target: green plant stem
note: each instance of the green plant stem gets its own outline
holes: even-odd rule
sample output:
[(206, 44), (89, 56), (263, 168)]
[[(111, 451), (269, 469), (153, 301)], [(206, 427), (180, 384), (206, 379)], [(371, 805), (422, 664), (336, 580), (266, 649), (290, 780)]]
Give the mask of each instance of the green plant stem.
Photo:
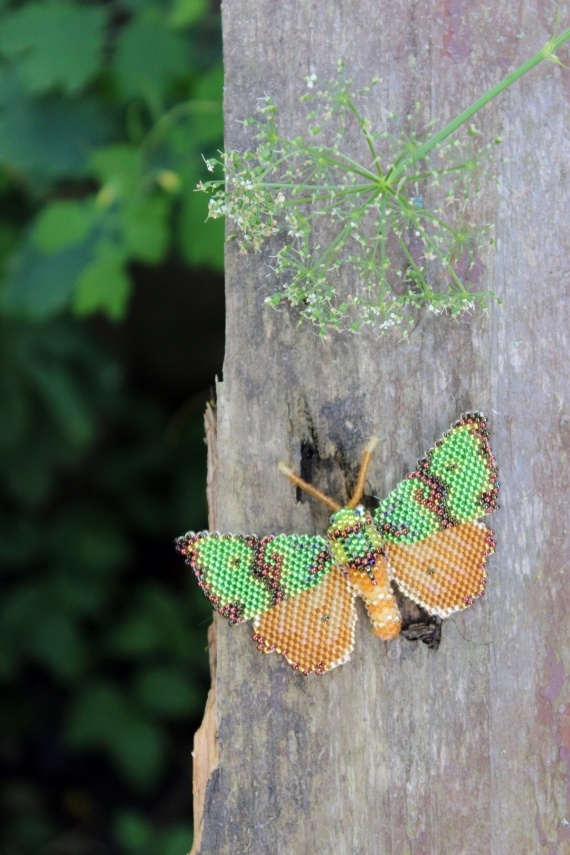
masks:
[[(353, 159), (341, 152), (335, 152), (334, 156), (328, 153), (330, 149), (321, 146), (317, 150), (319, 157), (330, 166), (337, 167), (356, 174), (377, 184), (378, 180), (378, 176), (364, 167)], [(310, 146), (304, 145), (299, 145), (297, 149), (288, 153), (287, 157), (296, 157), (301, 152), (314, 158), (315, 149)]]
[(403, 158), (386, 178), (394, 185), (410, 166), (418, 162), (460, 127), (471, 119), (475, 114), (506, 89), (518, 80), (542, 61), (553, 56), (555, 52), (570, 39), (570, 29), (566, 29), (557, 39), (552, 39), (536, 54), (507, 76), (453, 120), (437, 134), (428, 140), (414, 152)]
[(178, 104), (166, 112), (159, 116), (142, 141), (141, 146), (141, 150), (151, 150), (165, 138), (167, 131), (182, 118), (190, 115), (211, 114), (215, 114), (220, 109), (219, 102), (202, 100), (189, 100)]
[(374, 165), (377, 171), (379, 179), (383, 180), (384, 176), (380, 167), (378, 156), (374, 147), (372, 137), (366, 129), (365, 121), (360, 114), (352, 100), (353, 99), (348, 99), (347, 104), (349, 109), (358, 120), (362, 133), (363, 133), (370, 151)]
[(427, 219), (456, 238), (458, 237), (458, 231), (436, 215), (425, 209), (418, 209), (417, 213), (418, 219)]
[[(327, 261), (331, 256), (336, 257), (337, 251), (339, 248), (343, 246), (353, 229), (352, 223), (349, 223), (341, 229), (341, 230), (331, 243), (318, 259), (318, 266), (324, 266), (327, 262)], [(362, 206), (356, 213), (356, 217), (364, 210), (366, 206)]]

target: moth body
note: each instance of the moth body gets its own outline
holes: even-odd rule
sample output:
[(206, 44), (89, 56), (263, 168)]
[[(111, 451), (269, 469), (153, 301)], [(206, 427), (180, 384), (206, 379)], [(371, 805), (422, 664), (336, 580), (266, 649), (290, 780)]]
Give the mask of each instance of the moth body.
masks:
[(331, 516), (327, 537), (334, 560), (346, 575), (355, 592), (362, 598), (372, 625), (372, 633), (385, 640), (393, 639), (399, 634), (401, 626), (401, 618), (389, 580), (387, 563), (384, 554), (382, 539), (370, 516), (363, 506), (359, 505), (354, 509), (346, 507), (342, 508)]
[(189, 532), (176, 543), (215, 609), (232, 624), (253, 619), (254, 639), (260, 651), (281, 653), (300, 674), (323, 673), (347, 661), (355, 645), (356, 595), (362, 598), (375, 634), (386, 641), (399, 635), (402, 622), (391, 585), (430, 614), (442, 619), (471, 605), (484, 591), (487, 578), (485, 564), (495, 547), (494, 535), (479, 519), (497, 509), (499, 482), (484, 415), (477, 413), (464, 414), (418, 463), (417, 468), (394, 488), (371, 514), (360, 503), (377, 438), (372, 437), (365, 449), (354, 491), (344, 507), (317, 487), (304, 481), (284, 462), (278, 468), (292, 483), (333, 510), (326, 534), (282, 534), (263, 536)]

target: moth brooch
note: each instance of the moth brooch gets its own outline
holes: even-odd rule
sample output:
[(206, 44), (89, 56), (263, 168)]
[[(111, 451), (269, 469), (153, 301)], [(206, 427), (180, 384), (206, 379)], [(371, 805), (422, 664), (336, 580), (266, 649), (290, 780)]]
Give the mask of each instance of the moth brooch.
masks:
[(262, 537), (191, 531), (177, 540), (177, 547), (196, 576), (198, 583), (217, 611), (233, 624), (253, 619), (254, 638), (260, 652), (278, 651), (301, 674), (323, 673), (347, 661), (354, 647), (356, 618), (355, 596), (362, 597), (374, 634), (385, 640), (396, 638), (401, 628), (401, 619), (391, 583), (430, 614), (442, 618), (467, 607), (483, 594), (487, 577), (484, 564), (495, 547), (494, 533), (477, 519), (497, 509), (498, 473), (490, 447), (485, 417), (480, 413), (464, 414), (419, 462), (417, 467), (371, 513), (360, 504), (377, 438), (371, 438), (364, 452), (354, 493), (344, 507), (296, 474), (282, 462), (279, 469), (298, 487), (327, 505), (333, 511), (326, 535), (281, 534)]

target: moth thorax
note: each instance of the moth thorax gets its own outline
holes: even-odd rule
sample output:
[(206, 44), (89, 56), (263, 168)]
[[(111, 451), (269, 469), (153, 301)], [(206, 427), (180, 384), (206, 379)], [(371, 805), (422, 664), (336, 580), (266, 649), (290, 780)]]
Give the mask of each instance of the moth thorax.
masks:
[(342, 508), (331, 516), (327, 535), (333, 555), (337, 564), (342, 567), (353, 567), (357, 569), (365, 570), (372, 574), (372, 569), (382, 551), (382, 542), (380, 536), (369, 515), (361, 505), (354, 509), (348, 508)]

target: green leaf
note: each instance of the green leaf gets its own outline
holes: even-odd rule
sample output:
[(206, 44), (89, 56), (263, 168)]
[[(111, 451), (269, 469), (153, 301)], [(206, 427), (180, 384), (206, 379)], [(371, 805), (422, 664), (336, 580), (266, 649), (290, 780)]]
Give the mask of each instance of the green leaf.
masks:
[(162, 633), (156, 625), (153, 613), (143, 608), (138, 608), (128, 614), (126, 618), (115, 626), (111, 635), (108, 640), (110, 649), (124, 655), (135, 656), (144, 656), (162, 648)]
[(67, 724), (67, 736), (72, 745), (84, 747), (89, 745), (105, 743), (116, 728), (123, 724), (128, 715), (123, 695), (114, 686), (104, 683), (91, 682), (78, 693)]
[(15, 74), (0, 70), (0, 162), (12, 169), (20, 170), (26, 173), (38, 173), (43, 180), (63, 175), (80, 177), (87, 175), (87, 154), (107, 140), (111, 132), (110, 114), (99, 101), (88, 97), (73, 101), (51, 96), (33, 100), (27, 96)]
[(17, 10), (13, 9), (0, 20), (0, 52), (19, 62), (22, 78), (27, 89), (32, 92), (42, 92), (59, 86), (70, 94), (79, 91), (98, 72), (102, 53), (106, 15), (105, 10), (91, 6), (83, 7), (59, 0), (48, 0), (42, 3), (29, 3)]
[(35, 614), (33, 623), (29, 628), (29, 634), (26, 646), (31, 655), (38, 661), (44, 664), (55, 676), (69, 680), (77, 676), (82, 669), (85, 660), (83, 646), (78, 625), (71, 620), (69, 616), (54, 610), (50, 600), (45, 598), (39, 611)]
[(21, 379), (11, 371), (5, 371), (0, 376), (0, 411), (2, 415), (0, 422), (0, 453), (10, 453), (14, 451), (29, 428), (32, 416), (30, 402)]
[(18, 456), (13, 455), (3, 461), (3, 485), (6, 493), (11, 500), (15, 500), (31, 506), (38, 505), (46, 499), (52, 486), (53, 474), (52, 470), (54, 451), (54, 442), (46, 443), (43, 448), (38, 446), (38, 440), (46, 440), (41, 431), (32, 441), (22, 444)]
[[(54, 839), (60, 834), (60, 827), (54, 817), (49, 814), (47, 808), (39, 808), (31, 809), (29, 797), (25, 795), (23, 799), (17, 799), (11, 808), (9, 820), (3, 823), (3, 848), (6, 853), (18, 853), (18, 855), (32, 855), (45, 849), (46, 842)], [(28, 795), (34, 791), (24, 784), (23, 793)]]
[(156, 9), (141, 11), (119, 34), (114, 67), (122, 94), (127, 98), (142, 98), (148, 102), (152, 109), (158, 110), (163, 102), (165, 91), (175, 80), (188, 74), (189, 60), (185, 43), (176, 33), (172, 31)]
[(224, 251), (225, 223), (223, 219), (216, 219), (206, 220), (208, 200), (205, 194), (196, 192), (189, 187), (183, 195), (179, 224), (179, 241), (181, 252), (185, 260), (192, 266), (206, 266), (223, 273), (224, 267)]
[(161, 855), (179, 855), (190, 851), (193, 843), (193, 831), (190, 825), (179, 825), (174, 828), (168, 830), (163, 833), (159, 849)]
[(201, 702), (201, 694), (194, 689), (180, 670), (164, 668), (150, 668), (139, 673), (135, 679), (134, 686), (135, 693), (143, 706), (150, 712), (158, 715), (177, 716), (184, 715), (193, 710)]
[[(199, 177), (212, 177), (204, 168), (201, 155), (204, 151), (212, 154), (223, 147), (223, 113), (222, 104), (223, 82), (223, 67), (220, 63), (198, 78), (193, 88), (191, 100), (180, 105), (181, 111), (176, 120), (170, 123), (164, 122), (160, 129), (165, 149), (182, 165), (186, 165), (186, 179), (191, 181), (192, 187), (196, 185)], [(199, 174), (194, 164), (203, 171), (203, 175)]]
[(15, 665), (25, 657), (45, 665), (56, 677), (67, 680), (75, 678), (85, 665), (85, 650), (78, 624), (73, 614), (69, 614), (62, 608), (57, 595), (57, 588), (52, 577), (46, 576), (44, 582), (22, 585), (6, 598), (2, 608), (1, 633), (1, 646), (4, 655), (8, 652), (9, 657)]
[(100, 193), (100, 204), (104, 205), (113, 203), (116, 198), (127, 196), (135, 192), (141, 183), (143, 172), (143, 163), (141, 151), (127, 144), (117, 144), (100, 148), (92, 154), (90, 161), (95, 175), (105, 186), (103, 193)]
[(162, 773), (166, 758), (166, 748), (165, 737), (158, 726), (154, 726), (142, 718), (133, 717), (121, 735), (121, 739), (114, 746), (114, 754), (118, 765), (125, 776), (134, 784), (142, 788), (152, 785)]
[(73, 305), (74, 312), (80, 317), (100, 311), (107, 315), (111, 320), (118, 320), (124, 316), (132, 287), (131, 281), (125, 270), (125, 257), (123, 252), (119, 250), (107, 251), (107, 246), (98, 247), (98, 255), (81, 273), (78, 277)]
[(165, 830), (156, 830), (150, 822), (142, 815), (132, 810), (124, 810), (118, 814), (115, 825), (118, 841), (124, 851), (132, 855), (181, 855), (190, 851), (193, 839), (192, 827), (188, 824), (178, 824)]
[(223, 65), (219, 63), (198, 78), (192, 94), (196, 107), (194, 114), (195, 124), (192, 136), (192, 140), (197, 147), (206, 146), (215, 143), (217, 148), (221, 148), (224, 127), (222, 98), (223, 94), (224, 76)]
[(5, 677), (10, 675), (13, 670), (18, 667), (25, 654), (25, 647), (29, 629), (33, 624), (37, 615), (42, 612), (43, 592), (38, 585), (26, 582), (21, 584), (12, 591), (7, 591), (3, 599), (0, 626), (1, 649), (4, 655), (4, 659), (0, 673)]
[(94, 222), (96, 212), (91, 204), (83, 202), (62, 200), (53, 202), (45, 206), (40, 212), (36, 220), (32, 238), (35, 245), (45, 253), (49, 254), (79, 243), (85, 239)]
[(7, 264), (19, 240), (19, 230), (16, 223), (8, 222), (0, 222), (0, 278), (3, 278)]
[(166, 746), (160, 729), (151, 725), (133, 709), (124, 693), (114, 686), (106, 683), (90, 683), (78, 696), (69, 716), (66, 732), (71, 745), (82, 748), (97, 747), (110, 753), (123, 775), (135, 786), (145, 788), (157, 778), (164, 766)]
[(70, 305), (78, 277), (92, 259), (92, 244), (90, 240), (75, 244), (59, 251), (46, 255), (34, 246), (28, 238), (13, 258), (9, 266), (3, 290), (0, 294), (0, 307), (7, 313), (35, 320), (46, 319)]
[(208, 10), (208, 4), (207, 0), (174, 0), (169, 19), (170, 23), (175, 27), (184, 27), (195, 23), (203, 17)]
[[(50, 549), (57, 557), (58, 568), (65, 574), (64, 579), (67, 584), (70, 576), (77, 581), (76, 567), (81, 567), (80, 586), (91, 584), (107, 585), (110, 578), (126, 565), (131, 557), (131, 545), (125, 531), (114, 517), (108, 513), (108, 509), (95, 502), (67, 508), (65, 515), (50, 524), (48, 544)], [(80, 605), (89, 605), (81, 600)]]
[(168, 248), (169, 234), (169, 226), (168, 217), (170, 210), (170, 200), (164, 196), (147, 196), (132, 201), (121, 210), (123, 233), (126, 249), (132, 257), (138, 260), (152, 264), (156, 264), (163, 259)]
[(124, 811), (118, 814), (116, 822), (116, 833), (119, 841), (127, 852), (134, 853), (144, 852), (153, 842), (153, 833), (152, 828), (148, 820), (139, 814), (132, 811)]
[(38, 361), (30, 369), (30, 374), (33, 379), (36, 393), (44, 405), (46, 415), (69, 444), (83, 448), (87, 447), (94, 437), (95, 428), (93, 411), (83, 389), (65, 365), (56, 365)]
[(159, 585), (147, 585), (137, 590), (129, 611), (122, 622), (118, 623), (109, 641), (111, 648), (129, 656), (142, 656), (160, 651), (167, 651), (171, 655), (187, 656), (192, 637), (183, 610), (184, 606), (182, 602)]

